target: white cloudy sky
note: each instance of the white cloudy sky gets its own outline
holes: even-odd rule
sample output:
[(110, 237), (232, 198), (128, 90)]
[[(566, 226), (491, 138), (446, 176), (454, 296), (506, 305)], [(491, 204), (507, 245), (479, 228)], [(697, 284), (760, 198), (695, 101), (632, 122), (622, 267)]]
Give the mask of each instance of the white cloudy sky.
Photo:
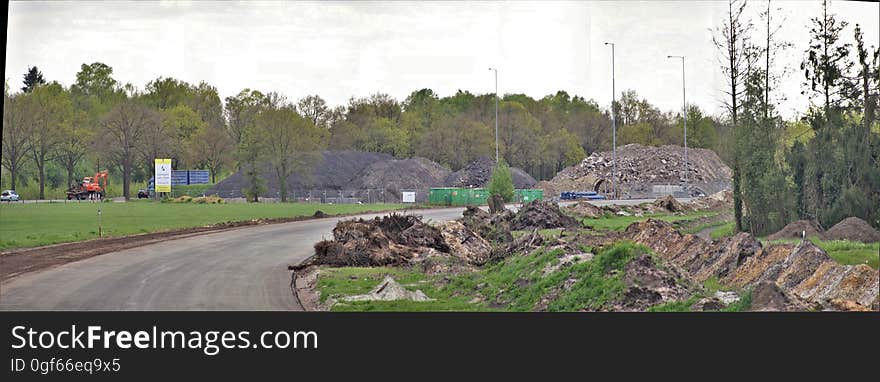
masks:
[[(537, 98), (561, 89), (593, 99), (605, 107), (611, 102), (610, 51), (602, 42), (616, 42), (617, 90), (632, 89), (666, 111), (681, 108), (680, 63), (666, 58), (670, 54), (686, 56), (688, 101), (719, 114), (723, 78), (718, 71), (711, 30), (722, 20), (727, 2), (712, 1), (484, 2), (154, 2), (12, 2), (9, 7), (5, 78), (15, 90), (28, 66), (37, 65), (48, 79), (70, 85), (81, 63), (100, 61), (114, 67), (114, 78), (141, 88), (152, 78), (169, 76), (192, 82), (206, 81), (216, 86), (223, 98), (246, 88), (278, 91), (293, 99), (317, 93), (333, 105), (346, 103), (349, 97), (384, 92), (402, 100), (413, 90), (430, 87), (444, 97), (460, 89), (478, 93), (493, 92), (494, 81), (488, 66), (498, 67), (500, 93), (524, 93)], [(796, 45), (781, 61), (796, 68), (807, 45), (808, 19), (819, 14), (820, 1), (774, 1), (787, 19), (780, 35)], [(877, 45), (880, 38), (880, 5), (874, 3), (833, 1), (830, 9), (852, 25), (861, 24), (869, 45)], [(796, 70), (780, 88), (790, 99), (782, 107), (786, 115), (807, 105), (800, 93), (802, 74)], [(751, 0), (754, 10), (767, 4), (761, 0)], [(853, 38), (850, 27), (843, 38)]]

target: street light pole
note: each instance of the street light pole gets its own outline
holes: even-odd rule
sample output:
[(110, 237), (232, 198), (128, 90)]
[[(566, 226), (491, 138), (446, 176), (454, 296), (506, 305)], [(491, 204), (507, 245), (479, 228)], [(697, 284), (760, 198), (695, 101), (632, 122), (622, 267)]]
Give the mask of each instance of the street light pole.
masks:
[(498, 133), (498, 88), (497, 84), (498, 82), (497, 77), (498, 79), (497, 69), (493, 68), (489, 68), (489, 70), (494, 71), (495, 79), (495, 142), (496, 160), (496, 164), (499, 163), (499, 154)]
[(616, 101), (615, 78), (615, 44), (613, 43), (605, 42), (605, 46), (610, 45), (612, 50), (612, 102), (611, 106), (612, 122), (612, 136), (613, 145), (612, 156), (612, 199), (617, 199), (616, 178), (617, 173), (616, 150), (616, 116), (615, 105)]
[(682, 63), (682, 84), (683, 104), (682, 117), (683, 115), (684, 137), (684, 184), (685, 192), (689, 194), (688, 175), (688, 157), (687, 134), (687, 116), (686, 101), (685, 78), (685, 63), (684, 65), (685, 57), (683, 56), (675, 56), (671, 55), (667, 58), (680, 58)]

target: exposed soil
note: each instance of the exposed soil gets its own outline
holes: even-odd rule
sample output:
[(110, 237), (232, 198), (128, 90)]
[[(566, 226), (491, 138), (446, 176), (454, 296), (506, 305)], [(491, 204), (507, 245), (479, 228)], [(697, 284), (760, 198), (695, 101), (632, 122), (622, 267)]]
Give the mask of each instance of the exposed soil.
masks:
[(805, 237), (817, 237), (821, 239), (825, 237), (824, 232), (813, 222), (805, 220), (799, 220), (788, 224), (779, 231), (767, 236), (767, 240), (776, 240), (794, 238), (799, 239), (803, 238), (805, 232)]
[[(434, 162), (424, 158), (413, 158), (409, 159), (396, 159), (380, 161), (371, 164), (358, 174), (349, 187), (355, 189), (383, 189), (396, 198), (401, 198), (401, 190), (414, 190), (423, 191), (442, 184), (450, 173), (450, 170)], [(427, 198), (427, 192), (416, 192), (417, 202), (425, 202)]]
[(513, 218), (511, 222), (510, 228), (514, 230), (524, 230), (579, 227), (580, 223), (575, 219), (563, 213), (557, 204), (552, 202), (540, 200), (535, 200), (522, 206)]
[(422, 263), (432, 258), (441, 257), (457, 260), (466, 264), (479, 265), (488, 260), (491, 248), (487, 242), (464, 225), (458, 222), (452, 222), (436, 227), (423, 222), (420, 216), (392, 214), (368, 220), (363, 219), (340, 221), (333, 230), (333, 240), (324, 240), (315, 244), (315, 255), (290, 269), (297, 271), (315, 265), (327, 265), (336, 267), (349, 266), (396, 266)]
[[(322, 157), (311, 171), (303, 174), (293, 174), (287, 180), (289, 190), (338, 190), (351, 189), (351, 185), (362, 171), (376, 162), (393, 160), (394, 158), (387, 154), (351, 151), (323, 151)], [(205, 191), (206, 195), (217, 195), (224, 198), (244, 197), (242, 190), (247, 187), (248, 183), (240, 170)], [(279, 190), (279, 184), (277, 178), (267, 165), (263, 172), (266, 188), (265, 197), (277, 197)]]
[(821, 249), (807, 240), (797, 245), (772, 245), (764, 247), (751, 235), (743, 233), (714, 242), (705, 240), (693, 235), (681, 235), (671, 224), (650, 218), (646, 222), (635, 223), (628, 227), (622, 236), (649, 247), (673, 265), (679, 267), (693, 279), (701, 283), (714, 276), (724, 285), (739, 288), (752, 288), (765, 281), (773, 282), (783, 291), (823, 309), (835, 309), (843, 304), (831, 304), (831, 300), (845, 300), (864, 308), (877, 309), (880, 274), (866, 265), (842, 265), (835, 262)]
[(850, 217), (841, 221), (825, 232), (825, 238), (833, 240), (844, 240), (857, 241), (865, 243), (869, 243), (880, 242), (880, 232), (861, 219), (856, 217)]

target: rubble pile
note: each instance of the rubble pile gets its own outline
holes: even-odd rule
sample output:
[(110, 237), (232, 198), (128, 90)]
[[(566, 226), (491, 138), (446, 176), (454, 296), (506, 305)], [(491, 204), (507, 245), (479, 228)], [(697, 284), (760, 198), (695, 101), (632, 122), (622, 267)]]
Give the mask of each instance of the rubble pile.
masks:
[(437, 227), (426, 224), (418, 216), (393, 214), (368, 220), (357, 220), (339, 221), (333, 231), (333, 240), (324, 240), (315, 244), (315, 255), (293, 268), (297, 270), (316, 265), (343, 266), (395, 266), (418, 263), (433, 257), (451, 257), (468, 264), (481, 264), (488, 259), (491, 248), (486, 241), (459, 223), (453, 222)]
[[(469, 163), (466, 167), (448, 175), (445, 180), (446, 187), (465, 187), (472, 188), (483, 187), (487, 185), (490, 179), (495, 166), (496, 161), (488, 157), (481, 157)], [(510, 169), (513, 182), (515, 188), (525, 189), (532, 188), (537, 182), (533, 177), (521, 169), (512, 166)]]
[[(658, 147), (630, 144), (617, 148), (617, 182), (619, 191), (623, 197), (643, 197), (653, 195), (653, 185), (684, 185), (683, 160), (684, 147), (668, 145)], [(544, 189), (546, 193), (554, 195), (561, 191), (576, 190), (582, 191), (589, 190), (600, 192), (610, 189), (613, 165), (611, 152), (593, 153), (577, 165), (564, 169), (548, 182), (541, 182), (537, 187)], [(732, 172), (713, 151), (706, 149), (688, 149), (688, 169), (687, 180), (692, 190), (699, 190), (707, 194), (715, 193), (730, 188)]]
[[(652, 219), (646, 221), (632, 224), (622, 233), (624, 237), (649, 247), (671, 264), (680, 268), (696, 281), (701, 283), (714, 276), (724, 285), (739, 288), (753, 288), (763, 282), (773, 282), (784, 292), (815, 306), (825, 309), (834, 309), (847, 305), (878, 310), (878, 294), (880, 273), (866, 265), (841, 265), (835, 262), (822, 250), (807, 240), (797, 245), (782, 244), (764, 247), (748, 233), (740, 233), (732, 237), (717, 241), (707, 241), (693, 235), (683, 235), (674, 229), (671, 224)], [(797, 305), (791, 309), (800, 309)]]

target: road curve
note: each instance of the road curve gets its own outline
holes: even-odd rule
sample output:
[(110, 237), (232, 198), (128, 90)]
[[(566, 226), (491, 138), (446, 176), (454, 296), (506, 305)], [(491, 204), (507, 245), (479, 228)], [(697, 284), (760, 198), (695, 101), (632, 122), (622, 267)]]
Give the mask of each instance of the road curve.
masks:
[[(313, 253), (313, 244), (323, 238), (329, 238), (336, 222), (347, 217), (318, 219), (235, 229), (177, 240), (173, 240), (106, 254), (16, 277), (0, 285), (0, 310), (302, 310), (292, 295), (290, 287), (291, 275), (286, 266), (302, 261)], [(426, 219), (437, 221), (453, 220), (461, 216), (462, 208), (415, 211)], [(614, 204), (636, 204), (646, 200), (626, 200)], [(368, 218), (383, 214), (367, 214), (358, 216)], [(612, 202), (596, 202), (600, 205)]]

